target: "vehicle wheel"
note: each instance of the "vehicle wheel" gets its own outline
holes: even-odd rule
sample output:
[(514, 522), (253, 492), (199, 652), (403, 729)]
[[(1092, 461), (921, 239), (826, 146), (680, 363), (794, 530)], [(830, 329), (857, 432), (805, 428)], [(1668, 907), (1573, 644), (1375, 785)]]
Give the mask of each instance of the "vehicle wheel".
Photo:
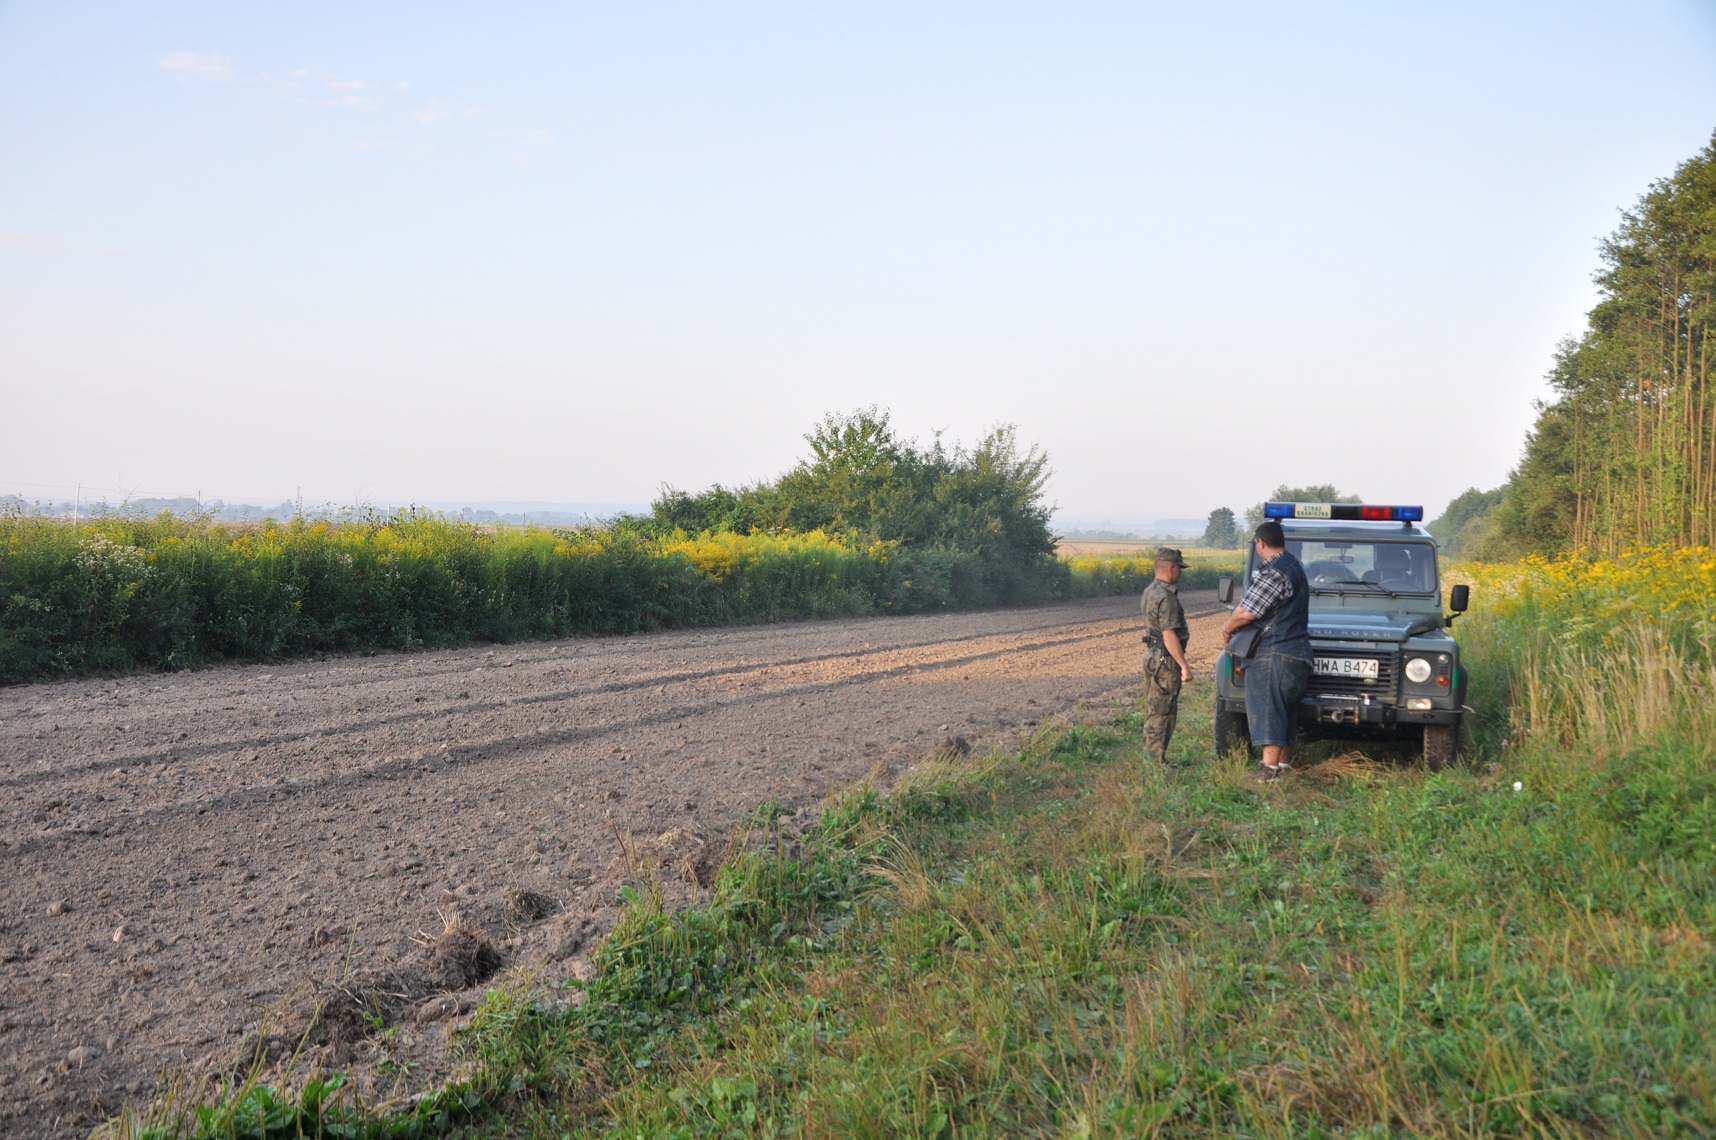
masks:
[(1425, 724), (1423, 728), (1423, 752), (1427, 767), (1432, 771), (1443, 771), (1455, 763), (1458, 739), (1458, 725)]
[(1218, 705), (1215, 711), (1214, 743), (1217, 755), (1223, 756), (1238, 748), (1244, 748), (1248, 757), (1252, 754), (1252, 750), (1246, 716), (1242, 713), (1230, 711)]

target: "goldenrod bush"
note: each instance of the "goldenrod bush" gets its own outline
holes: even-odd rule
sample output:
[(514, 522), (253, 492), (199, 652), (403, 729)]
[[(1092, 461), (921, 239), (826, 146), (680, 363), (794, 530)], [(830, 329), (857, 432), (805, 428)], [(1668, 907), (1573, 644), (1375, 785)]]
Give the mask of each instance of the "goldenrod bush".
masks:
[[(1071, 596), (1080, 597), (1141, 593), (1154, 576), (1154, 554), (1149, 553), (1124, 555), (1082, 554), (1062, 557), (1069, 575), (1068, 590)], [(1240, 551), (1187, 548), (1182, 556), (1189, 564), (1182, 574), (1180, 585), (1182, 589), (1212, 589), (1221, 575), (1240, 576), (1244, 563), (1244, 554)]]
[(672, 627), (849, 614), (909, 612), (1053, 597), (1059, 590), (1058, 565), (1037, 570), (1031, 591), (998, 598), (978, 555), (822, 534), (655, 533), (626, 525), (568, 530), (535, 527), (486, 530), (432, 513), (409, 511), (343, 522), (303, 519), (236, 528), (181, 517), (109, 518), (80, 522), (14, 515), (0, 520), (0, 682), (10, 683), (97, 671), (190, 667), (226, 659), (268, 659), (326, 652), (414, 648), (574, 634), (611, 634)]
[(1707, 547), (1638, 549), (1613, 558), (1571, 555), (1554, 558), (1531, 557), (1512, 564), (1475, 564), (1454, 571), (1474, 588), (1474, 612), (1457, 627), (1474, 684), (1470, 700), (1477, 715), (1477, 746), (1489, 753), (1531, 739), (1552, 738), (1559, 744), (1603, 752), (1632, 744), (1698, 705), (1699, 694), (1709, 690), (1716, 638), (1716, 553)]

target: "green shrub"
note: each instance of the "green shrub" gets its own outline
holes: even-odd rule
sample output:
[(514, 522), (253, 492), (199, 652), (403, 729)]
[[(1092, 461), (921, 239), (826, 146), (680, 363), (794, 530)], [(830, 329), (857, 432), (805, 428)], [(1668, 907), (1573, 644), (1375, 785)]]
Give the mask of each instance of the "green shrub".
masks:
[(184, 669), (229, 659), (262, 660), (330, 652), (400, 650), (582, 634), (622, 634), (662, 628), (875, 613), (907, 613), (1046, 599), (1057, 595), (1065, 575), (1052, 557), (1001, 573), (976, 552), (811, 534), (659, 533), (628, 526), (557, 531), (534, 527), (488, 531), (434, 514), (408, 512), (342, 523), (306, 520), (235, 527), (164, 515), (153, 519), (111, 518), (80, 522), (12, 515), (0, 520), (0, 684), (142, 668)]

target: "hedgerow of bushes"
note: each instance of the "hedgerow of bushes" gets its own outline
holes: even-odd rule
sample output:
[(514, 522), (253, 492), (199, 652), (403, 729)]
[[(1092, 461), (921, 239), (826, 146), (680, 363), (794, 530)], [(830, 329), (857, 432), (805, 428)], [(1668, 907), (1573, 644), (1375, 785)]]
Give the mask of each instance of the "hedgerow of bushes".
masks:
[(178, 669), (230, 659), (273, 659), (331, 652), (408, 649), (581, 634), (615, 634), (662, 628), (846, 614), (906, 613), (993, 603), (977, 554), (954, 550), (914, 550), (887, 542), (849, 543), (821, 534), (653, 534), (626, 525), (570, 531), (537, 528), (488, 531), (434, 514), (410, 513), (339, 523), (303, 519), (239, 528), (164, 515), (154, 519), (108, 518), (77, 523), (14, 515), (0, 520), (0, 684), (142, 668)]

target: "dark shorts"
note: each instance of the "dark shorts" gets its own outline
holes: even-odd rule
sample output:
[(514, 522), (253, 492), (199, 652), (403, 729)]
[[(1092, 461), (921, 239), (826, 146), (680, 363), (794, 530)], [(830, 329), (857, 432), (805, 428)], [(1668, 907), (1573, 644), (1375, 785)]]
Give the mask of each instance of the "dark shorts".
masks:
[(1298, 706), (1307, 689), (1312, 662), (1304, 658), (1265, 652), (1247, 663), (1244, 676), (1245, 700), (1249, 731), (1253, 745), (1291, 745), (1295, 737)]

